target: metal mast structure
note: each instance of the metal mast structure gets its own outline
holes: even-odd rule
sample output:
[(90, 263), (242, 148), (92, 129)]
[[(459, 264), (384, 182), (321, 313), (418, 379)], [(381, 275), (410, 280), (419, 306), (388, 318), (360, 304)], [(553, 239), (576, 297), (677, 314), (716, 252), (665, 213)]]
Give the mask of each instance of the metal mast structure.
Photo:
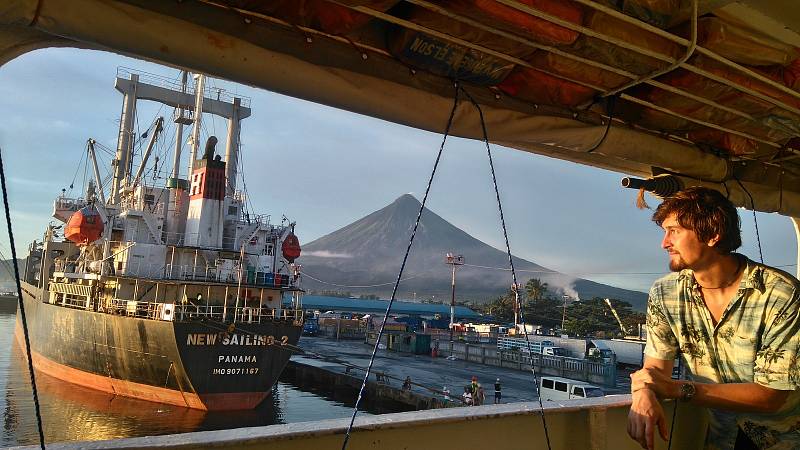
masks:
[(464, 259), (463, 255), (455, 255), (452, 253), (447, 253), (445, 259), (445, 264), (451, 265), (452, 269), (451, 290), (450, 320), (450, 340), (453, 341), (454, 322), (455, 302), (456, 270), (458, 266), (464, 265)]

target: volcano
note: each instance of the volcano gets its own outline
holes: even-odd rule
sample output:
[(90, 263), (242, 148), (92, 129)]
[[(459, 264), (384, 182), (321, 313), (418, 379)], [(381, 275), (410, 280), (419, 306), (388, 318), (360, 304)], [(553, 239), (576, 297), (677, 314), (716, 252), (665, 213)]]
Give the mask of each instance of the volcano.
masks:
[[(303, 246), (303, 254), (298, 260), (305, 275), (303, 282), (305, 288), (311, 290), (336, 290), (350, 292), (354, 295), (374, 294), (385, 298), (391, 294), (421, 203), (412, 195), (406, 193), (387, 206), (333, 232)], [(457, 296), (459, 300), (488, 301), (508, 291), (512, 283), (510, 271), (495, 268), (508, 268), (508, 258), (506, 253), (475, 238), (426, 208), (423, 214), (398, 292), (398, 298), (437, 299), (450, 301), (451, 269), (443, 260), (448, 252), (463, 255), (467, 264), (457, 269)], [(524, 284), (529, 278), (537, 278), (547, 283), (549, 292), (560, 295), (564, 294), (585, 299), (596, 297), (620, 299), (631, 303), (635, 309), (644, 311), (648, 294), (619, 288), (565, 275), (521, 258), (513, 257), (519, 283)]]

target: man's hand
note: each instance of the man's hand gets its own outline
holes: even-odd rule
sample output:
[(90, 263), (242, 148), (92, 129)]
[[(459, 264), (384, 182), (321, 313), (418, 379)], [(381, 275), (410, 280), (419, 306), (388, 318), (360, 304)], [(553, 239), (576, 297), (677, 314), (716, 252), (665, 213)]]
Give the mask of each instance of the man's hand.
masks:
[(654, 367), (646, 367), (631, 374), (631, 392), (634, 393), (643, 389), (649, 389), (661, 399), (680, 398), (680, 383), (673, 380), (662, 371)]
[(663, 410), (654, 391), (645, 388), (635, 391), (632, 395), (632, 405), (629, 413), (627, 430), (630, 437), (637, 441), (644, 449), (653, 450), (655, 445), (654, 438), (654, 430), (658, 426), (660, 436), (666, 441), (668, 439), (666, 421)]

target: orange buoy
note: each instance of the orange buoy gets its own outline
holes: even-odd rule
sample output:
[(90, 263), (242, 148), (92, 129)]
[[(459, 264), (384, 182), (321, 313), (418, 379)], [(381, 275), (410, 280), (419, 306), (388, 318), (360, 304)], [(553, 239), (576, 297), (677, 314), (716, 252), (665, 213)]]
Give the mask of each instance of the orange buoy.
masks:
[(96, 208), (92, 205), (83, 208), (73, 213), (68, 222), (64, 234), (65, 238), (73, 242), (79, 246), (84, 246), (97, 240), (101, 237), (104, 230), (102, 218)]
[(283, 257), (291, 263), (301, 255), (301, 249), (299, 240), (295, 234), (291, 233), (287, 237), (282, 244), (282, 251)]

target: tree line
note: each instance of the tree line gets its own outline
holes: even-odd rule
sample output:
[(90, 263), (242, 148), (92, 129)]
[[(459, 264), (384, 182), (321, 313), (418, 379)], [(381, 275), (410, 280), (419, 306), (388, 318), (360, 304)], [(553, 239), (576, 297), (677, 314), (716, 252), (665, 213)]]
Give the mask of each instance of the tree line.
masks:
[[(591, 299), (570, 302), (550, 291), (547, 283), (532, 277), (519, 292), (519, 299), (525, 324), (540, 325), (545, 329), (556, 329), (561, 327), (563, 318), (564, 328), (561, 332), (577, 336), (590, 336), (601, 334), (608, 336), (622, 336), (623, 332), (609, 307), (602, 298), (596, 297)], [(483, 305), (481, 312), (492, 316), (497, 322), (513, 323), (517, 295), (512, 288), (506, 293)], [(645, 323), (645, 314), (633, 310), (630, 303), (617, 299), (609, 299), (629, 333), (636, 333), (640, 324)]]

